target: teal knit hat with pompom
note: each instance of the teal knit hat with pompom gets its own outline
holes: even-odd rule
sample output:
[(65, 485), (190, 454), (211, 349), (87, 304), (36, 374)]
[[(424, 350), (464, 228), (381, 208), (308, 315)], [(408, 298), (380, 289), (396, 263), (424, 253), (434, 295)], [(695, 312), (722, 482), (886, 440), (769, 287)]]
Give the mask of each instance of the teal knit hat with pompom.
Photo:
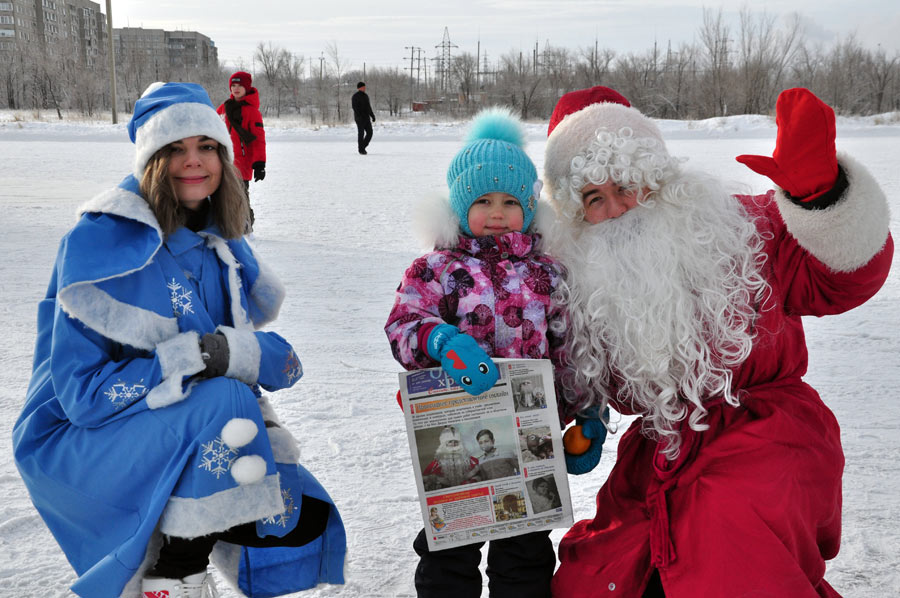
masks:
[(523, 231), (527, 231), (534, 216), (539, 189), (536, 185), (537, 173), (534, 165), (524, 150), (524, 133), (520, 122), (505, 108), (491, 108), (481, 111), (474, 119), (466, 139), (466, 144), (453, 159), (447, 173), (447, 182), (450, 189), (450, 204), (460, 220), (460, 227), (466, 235), (473, 236), (468, 224), (468, 210), (477, 198), (492, 192), (503, 192), (515, 197), (523, 209)]

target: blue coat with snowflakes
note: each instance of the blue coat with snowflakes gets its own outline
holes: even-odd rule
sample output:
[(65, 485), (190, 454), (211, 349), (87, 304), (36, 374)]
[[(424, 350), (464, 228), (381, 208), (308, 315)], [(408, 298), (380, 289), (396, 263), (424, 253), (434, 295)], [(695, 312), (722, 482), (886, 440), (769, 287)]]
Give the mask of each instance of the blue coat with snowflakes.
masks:
[[(260, 391), (289, 388), (303, 373), (292, 347), (276, 333), (257, 330), (276, 316), (284, 296), (283, 286), (261, 264), (245, 240), (223, 240), (214, 227), (195, 233), (183, 228), (165, 238), (132, 176), (82, 207), (77, 225), (63, 238), (45, 299), (40, 303), (33, 371), (23, 411), (12, 432), (16, 462), (34, 503), (79, 576), (72, 589), (81, 596), (96, 598), (138, 595), (143, 571), (155, 562), (163, 534), (193, 538), (256, 520), (259, 535), (284, 535), (297, 523), (303, 494), (332, 503), (324, 489), (300, 464), (298, 447)], [(340, 517), (333, 505), (325, 535), (302, 547), (249, 548), (218, 542), (211, 558), (230, 583), (249, 596), (275, 596), (306, 589), (321, 582), (342, 583), (346, 540)], [(208, 379), (195, 376), (204, 369), (198, 338), (215, 330), (227, 336), (230, 352), (226, 375)], [(226, 423), (243, 432), (227, 434)]]

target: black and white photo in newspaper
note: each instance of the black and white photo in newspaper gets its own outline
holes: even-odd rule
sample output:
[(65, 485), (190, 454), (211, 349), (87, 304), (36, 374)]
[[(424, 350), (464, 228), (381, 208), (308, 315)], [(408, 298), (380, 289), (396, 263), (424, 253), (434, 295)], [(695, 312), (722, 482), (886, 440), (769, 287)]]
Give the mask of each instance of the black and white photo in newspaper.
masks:
[(544, 529), (571, 527), (573, 518), (550, 360), (495, 359), (501, 377), (491, 389), (477, 396), (468, 395), (440, 367), (400, 373), (401, 401), (406, 422), (412, 460), (429, 549), (436, 550), (519, 535)]

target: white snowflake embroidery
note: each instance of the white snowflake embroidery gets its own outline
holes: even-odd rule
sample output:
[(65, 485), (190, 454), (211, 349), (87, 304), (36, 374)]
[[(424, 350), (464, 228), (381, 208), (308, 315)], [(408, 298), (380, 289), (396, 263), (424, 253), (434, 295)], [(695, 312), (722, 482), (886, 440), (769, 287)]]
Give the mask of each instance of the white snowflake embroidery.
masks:
[(291, 384), (295, 380), (300, 378), (303, 373), (301, 364), (295, 353), (292, 350), (289, 354), (284, 367), (283, 372), (286, 375), (288, 384)]
[(202, 454), (202, 462), (198, 467), (207, 471), (215, 475), (217, 479), (229, 471), (230, 467), (237, 457), (238, 451), (226, 445), (219, 436), (216, 439), (205, 444), (201, 444)]
[[(148, 392), (146, 386), (140, 383), (130, 384), (120, 380), (112, 385), (104, 392), (105, 396), (109, 399), (116, 410), (126, 407), (142, 397)], [(144, 382), (142, 378), (140, 382)]]
[(270, 524), (279, 525), (282, 527), (286, 527), (295, 509), (295, 506), (289, 489), (282, 489), (281, 493), (285, 509), (281, 514), (268, 517), (263, 519), (263, 523)]
[(188, 290), (178, 283), (177, 283), (174, 277), (167, 285), (170, 291), (170, 298), (173, 310), (176, 316), (180, 316), (193, 313), (192, 304), (192, 291)]

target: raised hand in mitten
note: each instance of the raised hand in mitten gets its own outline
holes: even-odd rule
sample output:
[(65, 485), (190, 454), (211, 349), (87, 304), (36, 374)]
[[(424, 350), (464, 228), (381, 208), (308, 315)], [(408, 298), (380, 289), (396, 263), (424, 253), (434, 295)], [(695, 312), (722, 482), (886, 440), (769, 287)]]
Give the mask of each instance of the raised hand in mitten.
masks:
[(772, 157), (756, 155), (741, 155), (735, 159), (758, 173), (768, 177), (786, 192), (792, 199), (803, 202), (812, 200), (831, 189), (837, 180), (838, 172), (835, 144), (835, 117), (834, 110), (805, 88), (793, 88), (781, 92), (776, 103), (776, 117), (777, 133), (776, 146)]
[(225, 375), (228, 369), (230, 354), (227, 338), (222, 333), (206, 333), (200, 340), (200, 347), (201, 357), (206, 367), (198, 375), (202, 377), (211, 378)]
[(265, 178), (265, 162), (254, 162), (252, 165), (254, 176), (254, 182), (260, 181)]
[(440, 361), (443, 370), (470, 395), (478, 395), (490, 389), (499, 378), (499, 373), (496, 366), (492, 360), (470, 335), (461, 332), (454, 326), (442, 324), (433, 328), (429, 334), (426, 349), (428, 354), (434, 359)]
[[(593, 470), (599, 462), (602, 452), (602, 447), (607, 434), (607, 429), (603, 422), (609, 418), (609, 412), (608, 407), (601, 416), (599, 412), (599, 407), (595, 406), (576, 415), (575, 421), (577, 426), (573, 431), (576, 437), (579, 431), (589, 443), (586, 449), (579, 454), (569, 453), (571, 443), (564, 441), (566, 448), (564, 455), (568, 473), (575, 475), (585, 474)], [(567, 436), (571, 433), (567, 429)]]

